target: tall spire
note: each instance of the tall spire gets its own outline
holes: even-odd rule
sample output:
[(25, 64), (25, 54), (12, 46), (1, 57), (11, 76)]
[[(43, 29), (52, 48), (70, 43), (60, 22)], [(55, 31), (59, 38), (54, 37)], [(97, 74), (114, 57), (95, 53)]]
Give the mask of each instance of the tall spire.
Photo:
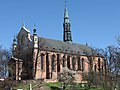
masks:
[(72, 37), (70, 29), (71, 24), (70, 26), (70, 24), (68, 12), (66, 4), (66, 0), (65, 0), (65, 4), (64, 15), (64, 21), (63, 26), (64, 30), (63, 41), (69, 43), (73, 42), (72, 41)]
[(65, 9), (64, 14), (64, 18), (69, 18), (68, 13), (67, 7), (66, 4), (66, 0), (65, 1)]

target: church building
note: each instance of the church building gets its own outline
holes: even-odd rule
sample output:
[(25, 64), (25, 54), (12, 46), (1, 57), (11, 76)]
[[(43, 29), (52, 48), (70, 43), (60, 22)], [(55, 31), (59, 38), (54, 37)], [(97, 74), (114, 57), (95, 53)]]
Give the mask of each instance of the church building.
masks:
[(104, 61), (103, 57), (100, 55), (94, 50), (86, 44), (86, 45), (75, 43), (73, 42), (72, 37), (71, 28), (71, 24), (69, 18), (67, 7), (65, 5), (64, 13), (63, 32), (63, 41), (50, 39), (42, 37), (40, 37), (37, 35), (37, 31), (35, 27), (34, 26), (33, 33), (32, 35), (29, 30), (23, 25), (20, 30), (17, 36), (17, 38), (14, 38), (13, 42), (13, 46), (12, 57), (10, 61), (9, 62), (9, 76), (16, 80), (20, 80), (39, 79), (54, 81), (57, 81), (59, 74), (62, 73), (65, 68), (68, 70), (77, 72), (75, 73), (75, 77), (78, 82), (79, 82), (83, 80), (82, 75), (83, 71), (84, 73), (88, 73), (90, 69), (91, 69), (96, 72), (104, 71), (105, 70)]

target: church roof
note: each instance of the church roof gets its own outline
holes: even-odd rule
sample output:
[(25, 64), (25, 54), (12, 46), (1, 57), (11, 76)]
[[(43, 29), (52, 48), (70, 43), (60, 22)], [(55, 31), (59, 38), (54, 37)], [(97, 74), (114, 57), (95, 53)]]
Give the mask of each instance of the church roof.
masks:
[(40, 49), (49, 51), (62, 52), (67, 53), (74, 54), (87, 55), (85, 54), (90, 55), (92, 55), (93, 51), (95, 54), (95, 51), (91, 48), (89, 46), (80, 44), (74, 43), (69, 44), (59, 40), (54, 40), (46, 38), (40, 37), (39, 38), (39, 45)]

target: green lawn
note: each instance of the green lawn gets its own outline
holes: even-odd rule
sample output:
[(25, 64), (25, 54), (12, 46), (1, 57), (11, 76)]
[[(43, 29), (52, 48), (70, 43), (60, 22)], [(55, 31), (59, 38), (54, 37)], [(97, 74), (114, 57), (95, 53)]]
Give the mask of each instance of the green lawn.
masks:
[[(66, 89), (64, 90), (103, 90), (103, 88), (98, 87), (100, 88), (97, 87), (96, 89), (95, 87), (90, 89), (84, 88), (86, 87), (82, 87), (79, 85), (68, 85)], [(50, 88), (52, 87), (56, 87), (56, 89), (55, 89), (54, 88), (50, 90), (58, 90), (57, 88), (61, 87), (62, 83), (58, 82), (54, 83), (46, 83), (46, 86)]]
[(49, 87), (53, 86), (54, 87), (60, 87), (62, 84), (60, 82), (56, 82), (54, 83), (46, 83), (45, 85)]
[[(101, 88), (97, 88), (99, 87), (95, 88), (95, 87), (90, 89), (84, 88), (86, 87), (81, 87), (81, 86), (76, 84), (74, 85), (68, 85), (66, 89), (64, 90), (104, 90)], [(59, 89), (62, 85), (62, 83), (58, 82), (54, 82), (56, 83), (46, 83), (45, 82), (44, 87), (46, 87), (52, 90), (59, 90)], [(14, 89), (18, 89), (29, 90), (29, 85), (30, 83), (22, 84), (23, 83), (18, 83), (14, 88)], [(35, 87), (39, 84), (35, 83), (31, 83), (32, 84), (33, 90), (36, 89), (33, 87)]]
[[(29, 90), (29, 87), (30, 83), (22, 84), (23, 83), (18, 83), (14, 88), (14, 89), (18, 89)], [(33, 88), (35, 85), (35, 83), (34, 83), (31, 84)]]

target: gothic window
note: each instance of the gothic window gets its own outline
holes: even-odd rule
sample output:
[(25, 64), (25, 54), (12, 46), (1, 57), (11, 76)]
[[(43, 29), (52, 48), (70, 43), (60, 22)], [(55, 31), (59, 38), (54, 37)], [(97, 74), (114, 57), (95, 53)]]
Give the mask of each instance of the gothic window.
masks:
[(104, 60), (104, 69), (106, 73), (107, 68), (106, 64), (107, 66), (106, 61), (106, 60)]
[(67, 56), (67, 66), (70, 70), (70, 56)]
[(104, 65), (102, 61), (102, 73), (104, 69), (103, 65)]
[(91, 57), (89, 58), (90, 68), (88, 69), (92, 70), (93, 68), (93, 58)]
[(98, 58), (98, 69), (100, 72), (100, 58)]
[(52, 55), (52, 70), (55, 70), (55, 55)]
[(72, 61), (72, 69), (75, 70), (75, 58), (73, 56)]
[(94, 70), (96, 73), (96, 65), (94, 65)]
[(65, 67), (65, 54), (63, 57), (63, 67)]
[(78, 66), (78, 70), (81, 70), (81, 62), (80, 57), (77, 58)]
[(45, 55), (41, 54), (41, 70), (45, 69), (44, 68), (44, 56)]
[(83, 72), (85, 68), (84, 63), (84, 58), (82, 58), (81, 63), (82, 61), (81, 66)]
[(61, 55), (57, 54), (57, 72), (60, 72), (60, 62), (61, 64), (60, 60), (60, 56)]

